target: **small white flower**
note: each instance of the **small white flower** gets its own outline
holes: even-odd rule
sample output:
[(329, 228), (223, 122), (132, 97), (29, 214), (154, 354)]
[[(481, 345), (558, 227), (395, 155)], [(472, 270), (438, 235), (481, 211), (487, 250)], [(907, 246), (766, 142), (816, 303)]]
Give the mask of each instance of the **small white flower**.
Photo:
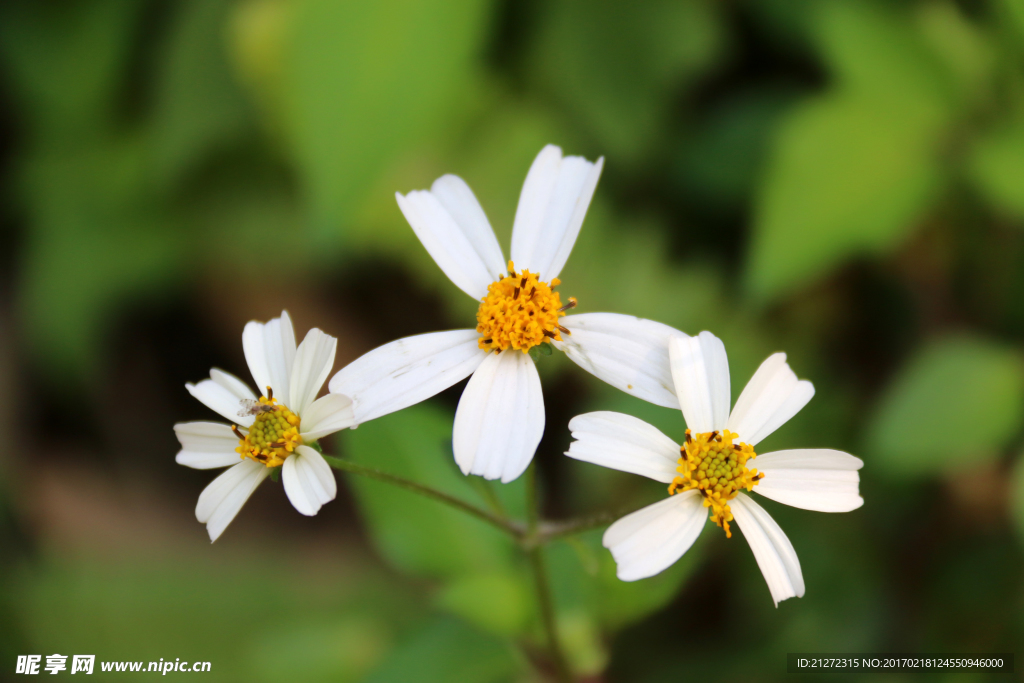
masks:
[(197, 520), (206, 524), (211, 541), (217, 539), (272, 468), (279, 467), (287, 496), (297, 510), (304, 515), (315, 515), (323, 504), (335, 498), (337, 489), (334, 475), (322, 455), (308, 445), (323, 437), (354, 424), (351, 400), (342, 394), (328, 394), (316, 400), (316, 395), (333, 367), (337, 340), (314, 327), (297, 348), (294, 331), (287, 311), (280, 317), (266, 323), (248, 322), (242, 336), (244, 353), (254, 380), (267, 393), (258, 397), (241, 379), (215, 368), (211, 370), (209, 379), (185, 386), (195, 398), (233, 423), (193, 422), (175, 424), (174, 429), (183, 449), (176, 456), (177, 463), (198, 469), (231, 467), (211, 482), (201, 494), (196, 509)]
[(687, 428), (682, 447), (648, 423), (627, 415), (611, 412), (594, 412), (575, 417), (568, 425), (575, 440), (566, 454), (573, 458), (648, 477), (669, 484), (669, 498), (623, 517), (608, 528), (602, 542), (614, 554), (619, 579), (631, 581), (656, 575), (677, 561), (695, 542), (708, 516), (730, 536), (729, 522), (734, 520), (743, 532), (767, 582), (774, 602), (804, 595), (804, 584), (798, 559), (791, 543), (776, 522), (743, 489), (794, 507), (825, 512), (847, 512), (862, 506), (858, 473), (863, 461), (844, 452), (824, 449), (787, 450), (757, 455), (752, 448), (801, 410), (815, 394), (810, 382), (798, 380), (781, 352), (770, 356), (752, 377), (730, 413), (730, 383), (727, 357), (723, 342), (707, 331), (697, 337), (675, 336), (668, 342), (671, 371)]
[(437, 179), (430, 189), (396, 195), (399, 206), (426, 250), (454, 284), (480, 303), (476, 328), (425, 334), (397, 340), (369, 352), (337, 373), (330, 381), (330, 390), (352, 397), (357, 425), (417, 403), (472, 375), (457, 408), (453, 432), (453, 453), (461, 471), (507, 482), (516, 479), (530, 463), (544, 431), (544, 406), (539, 377), (529, 350), (549, 342), (597, 377), (627, 392), (661, 405), (678, 406), (667, 369), (667, 339), (678, 331), (655, 322), (619, 314), (597, 313), (560, 317), (577, 303), (571, 296), (565, 306), (553, 288), (577, 238), (603, 166), (603, 158), (594, 163), (579, 157), (563, 157), (559, 147), (549, 145), (538, 154), (527, 175), (516, 212), (511, 243), (511, 261), (507, 264), (485, 214), (465, 181), (450, 174)]

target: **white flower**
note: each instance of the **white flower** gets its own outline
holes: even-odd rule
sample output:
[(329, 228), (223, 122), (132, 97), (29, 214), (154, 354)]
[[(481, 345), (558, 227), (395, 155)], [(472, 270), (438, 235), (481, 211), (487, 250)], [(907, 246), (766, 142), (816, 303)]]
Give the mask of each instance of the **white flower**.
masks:
[(654, 427), (634, 417), (612, 412), (594, 412), (575, 417), (568, 425), (575, 440), (566, 454), (573, 458), (640, 475), (669, 484), (670, 497), (624, 517), (609, 527), (602, 540), (616, 558), (618, 578), (629, 582), (656, 575), (678, 560), (695, 541), (711, 511), (711, 519), (730, 535), (729, 522), (734, 520), (740, 527), (767, 582), (775, 603), (804, 593), (804, 583), (795, 549), (776, 522), (743, 490), (752, 491), (779, 502), (799, 508), (827, 512), (847, 512), (863, 505), (858, 489), (861, 460), (844, 452), (824, 449), (791, 450), (755, 455), (753, 447), (800, 411), (815, 393), (810, 382), (798, 380), (781, 352), (770, 356), (752, 377), (730, 413), (730, 383), (727, 357), (723, 342), (707, 331), (697, 337), (673, 336), (669, 343), (671, 371), (687, 428), (682, 447)]
[(655, 322), (618, 314), (594, 313), (559, 318), (577, 302), (571, 297), (564, 306), (554, 287), (578, 235), (603, 165), (603, 157), (594, 164), (580, 157), (563, 157), (559, 147), (548, 145), (538, 154), (527, 175), (516, 212), (511, 245), (511, 262), (507, 264), (485, 214), (465, 181), (450, 174), (437, 179), (430, 189), (396, 195), (399, 206), (427, 251), (453, 283), (480, 303), (476, 328), (425, 334), (397, 340), (369, 352), (337, 373), (330, 381), (330, 391), (351, 396), (358, 424), (418, 403), (472, 375), (457, 408), (453, 432), (454, 456), (463, 473), (509, 482), (521, 475), (532, 459), (544, 429), (544, 406), (539, 377), (528, 350), (549, 342), (594, 375), (627, 392), (661, 405), (678, 406), (667, 369), (667, 339), (678, 331)]
[(279, 467), (287, 496), (297, 510), (304, 515), (315, 515), (324, 503), (336, 498), (336, 481), (325, 459), (309, 445), (322, 437), (353, 425), (352, 401), (345, 395), (329, 394), (316, 400), (316, 395), (333, 367), (337, 340), (314, 327), (297, 348), (292, 323), (286, 311), (266, 324), (249, 321), (242, 334), (244, 353), (254, 380), (267, 393), (258, 397), (241, 379), (215, 368), (210, 371), (210, 379), (185, 386), (195, 398), (233, 423), (197, 422), (180, 423), (173, 426), (183, 449), (176, 456), (177, 463), (198, 469), (230, 467), (202, 491), (196, 509), (197, 520), (206, 524), (211, 541), (218, 538), (259, 484), (271, 473), (272, 468)]

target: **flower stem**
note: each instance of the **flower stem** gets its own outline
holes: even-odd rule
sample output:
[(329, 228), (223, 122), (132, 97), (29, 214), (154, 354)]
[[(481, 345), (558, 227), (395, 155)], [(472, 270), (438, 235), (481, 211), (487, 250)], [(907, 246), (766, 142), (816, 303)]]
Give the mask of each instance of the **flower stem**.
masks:
[[(524, 544), (524, 549), (529, 559), (536, 586), (536, 592), (542, 620), (548, 642), (549, 653), (555, 668), (558, 680), (562, 683), (572, 683), (573, 679), (567, 664), (558, 636), (553, 597), (548, 579), (543, 556), (543, 549), (540, 544), (532, 543), (528, 545)], [(537, 533), (539, 512), (535, 467), (532, 463), (527, 473), (527, 494), (528, 498), (527, 513), (528, 517), (527, 530), (527, 538), (535, 538)]]
[(445, 493), (402, 477), (373, 468), (368, 467), (340, 458), (324, 455), (324, 459), (333, 468), (384, 482), (411, 491), (467, 513), (503, 531), (518, 539), (523, 536), (524, 531), (521, 525), (493, 514), (472, 504)]

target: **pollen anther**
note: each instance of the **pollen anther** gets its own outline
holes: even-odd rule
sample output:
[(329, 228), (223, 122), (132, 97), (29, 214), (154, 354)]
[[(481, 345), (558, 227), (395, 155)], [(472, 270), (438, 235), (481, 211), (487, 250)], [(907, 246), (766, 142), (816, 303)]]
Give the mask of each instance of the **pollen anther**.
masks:
[(564, 310), (575, 306), (575, 298), (570, 298), (570, 306), (563, 306), (559, 294), (551, 289), (561, 283), (556, 277), (549, 283), (538, 280), (538, 274), (526, 270), (516, 273), (514, 263), (510, 261), (508, 265), (509, 273), (488, 286), (488, 294), (482, 299), (477, 315), (477, 332), (481, 335), (478, 341), (479, 349), (501, 351), (511, 348), (527, 352), (533, 347), (550, 340), (562, 341), (561, 333), (570, 333), (567, 329), (558, 324), (558, 318), (565, 315)]
[(757, 455), (749, 444), (734, 442), (738, 435), (729, 431), (694, 434), (687, 428), (685, 442), (682, 446), (677, 469), (681, 476), (677, 476), (669, 486), (670, 495), (683, 491), (697, 489), (704, 498), (704, 506), (712, 509), (711, 520), (725, 530), (726, 536), (732, 538), (729, 523), (734, 518), (728, 503), (741, 490), (751, 491), (763, 476), (754, 469), (749, 469), (745, 464)]
[(249, 458), (268, 467), (276, 467), (284, 464), (285, 459), (303, 442), (299, 433), (300, 418), (284, 405), (279, 404), (272, 394), (272, 390), (268, 387), (268, 396), (259, 397), (259, 404), (273, 408), (257, 413), (253, 423), (244, 434), (233, 424), (233, 430), (239, 438), (239, 446), (235, 449), (242, 459)]

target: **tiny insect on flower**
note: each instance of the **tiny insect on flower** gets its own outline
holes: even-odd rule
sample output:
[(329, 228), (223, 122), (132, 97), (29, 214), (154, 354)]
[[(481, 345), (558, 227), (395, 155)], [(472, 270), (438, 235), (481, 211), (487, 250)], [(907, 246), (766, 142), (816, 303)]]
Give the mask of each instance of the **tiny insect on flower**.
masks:
[(310, 445), (326, 435), (354, 425), (351, 399), (338, 393), (315, 398), (335, 363), (336, 339), (313, 328), (298, 347), (287, 311), (280, 316), (266, 323), (250, 322), (243, 331), (243, 347), (249, 368), (258, 386), (265, 387), (265, 394), (257, 397), (243, 381), (221, 370), (211, 369), (210, 379), (185, 386), (194, 397), (233, 423), (201, 422), (178, 423), (174, 428), (182, 447), (175, 460), (180, 464), (199, 469), (230, 467), (203, 490), (196, 508), (197, 520), (206, 524), (211, 541), (216, 540), (236, 515), (254, 490), (269, 475), (280, 472), (286, 495), (300, 514), (315, 515), (323, 504), (335, 498), (337, 489), (333, 473), (324, 458)]

